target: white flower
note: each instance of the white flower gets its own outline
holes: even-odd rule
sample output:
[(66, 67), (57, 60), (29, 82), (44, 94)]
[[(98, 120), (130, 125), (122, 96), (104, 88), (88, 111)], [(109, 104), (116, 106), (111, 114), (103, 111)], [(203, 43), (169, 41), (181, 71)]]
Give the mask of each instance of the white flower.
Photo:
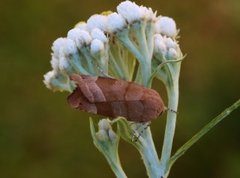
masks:
[(156, 34), (154, 37), (154, 51), (155, 53), (159, 53), (163, 55), (165, 55), (167, 51), (167, 48), (164, 42), (164, 41), (163, 37), (159, 34)]
[(52, 57), (52, 58), (50, 62), (52, 67), (54, 70), (58, 70), (59, 65), (59, 61), (57, 57), (53, 56)]
[(103, 15), (95, 14), (96, 15), (92, 15), (87, 21), (87, 26), (89, 31), (90, 31), (95, 28), (98, 28), (102, 30), (102, 31), (106, 31), (107, 20), (107, 16)]
[(141, 19), (142, 15), (140, 7), (133, 2), (129, 1), (123, 1), (125, 2), (121, 2), (117, 7), (117, 12), (123, 16), (127, 21), (129, 23), (133, 23), (135, 21), (139, 21)]
[(67, 35), (67, 38), (73, 40), (76, 44), (79, 49), (84, 45), (86, 45), (90, 44), (90, 43), (92, 39), (88, 31), (77, 29), (79, 28), (75, 28), (71, 30), (70, 30)]
[(99, 130), (96, 134), (97, 138), (101, 141), (108, 141), (109, 138), (107, 133), (106, 130)]
[(43, 81), (46, 86), (48, 89), (52, 89), (51, 84), (51, 80), (55, 77), (56, 73), (54, 70), (52, 71), (47, 72), (44, 76), (44, 80)]
[(59, 60), (59, 69), (62, 70), (67, 70), (68, 69), (70, 65), (68, 61), (65, 57), (61, 57)]
[(176, 41), (175, 41), (168, 37), (164, 37), (164, 42), (169, 50), (169, 48), (174, 48), (174, 50), (177, 46), (177, 45)]
[(109, 15), (108, 14), (107, 21), (107, 30), (109, 33), (113, 33), (124, 28), (126, 26), (126, 22), (124, 18), (123, 19), (122, 15), (119, 14), (115, 12), (113, 13)]
[(80, 28), (78, 29), (83, 30), (87, 31), (87, 24), (86, 23), (82, 21), (82, 22), (77, 23), (74, 28)]
[(93, 39), (97, 39), (103, 41), (101, 42), (106, 43), (108, 40), (106, 36), (103, 31), (97, 28), (95, 28), (91, 31), (91, 35)]
[(62, 46), (64, 46), (66, 42), (66, 38), (60, 38), (56, 39), (53, 43), (52, 48), (51, 48), (53, 52), (52, 55), (57, 58), (59, 58), (59, 55), (61, 54), (59, 54), (61, 50)]
[(108, 132), (109, 139), (112, 141), (116, 140), (117, 137), (115, 132), (114, 132), (111, 128)]
[(172, 37), (176, 36), (177, 32), (176, 25), (175, 21), (172, 18), (168, 17), (160, 16), (157, 21), (156, 24), (156, 32), (158, 33), (162, 33), (160, 34), (166, 35), (170, 37)]
[(109, 130), (111, 127), (110, 123), (108, 122), (111, 122), (107, 119), (101, 119), (98, 123), (99, 130)]
[(140, 6), (141, 16), (141, 18), (148, 20), (153, 20), (157, 17), (156, 16), (153, 12), (151, 8), (148, 8), (144, 6)]
[(90, 49), (91, 53), (91, 54), (95, 54), (104, 50), (104, 46), (103, 42), (97, 39), (94, 39), (91, 43)]
[(56, 59), (60, 59), (62, 57), (68, 56), (72, 54), (76, 54), (77, 53), (77, 49), (75, 44), (73, 40), (65, 38), (58, 38), (58, 39), (54, 41), (52, 48), (53, 51), (52, 56), (52, 60), (54, 60), (50, 63), (55, 67), (57, 63)]
[(172, 48), (170, 48), (167, 55), (169, 59), (177, 59), (179, 55), (178, 54), (176, 50)]

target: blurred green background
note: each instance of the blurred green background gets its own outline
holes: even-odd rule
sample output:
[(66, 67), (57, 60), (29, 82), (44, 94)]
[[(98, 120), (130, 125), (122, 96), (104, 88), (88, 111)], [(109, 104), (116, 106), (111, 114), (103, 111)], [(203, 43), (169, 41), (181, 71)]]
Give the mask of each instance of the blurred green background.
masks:
[[(110, 178), (114, 176), (103, 157), (94, 147), (90, 136), (88, 114), (72, 110), (66, 103), (67, 93), (53, 93), (45, 88), (42, 82), (44, 73), (50, 70), (50, 48), (53, 41), (60, 36), (66, 36), (67, 31), (71, 29), (79, 20), (85, 20), (91, 15), (106, 10), (115, 11), (115, 8), (120, 1), (106, 0), (43, 0), (39, 1), (33, 0), (0, 0), (0, 71), (1, 77), (0, 108), (0, 178), (69, 178), (86, 177), (95, 178), (99, 177)], [(194, 1), (188, 0), (181, 1), (175, 0), (149, 0), (135, 2), (151, 7), (160, 14), (172, 17), (176, 20), (181, 36), (180, 43), (183, 51), (187, 56), (182, 65), (180, 88), (180, 106), (174, 146), (174, 151), (212, 118), (240, 97), (240, 0), (198, 0)], [(240, 109), (225, 120), (186, 153), (173, 167), (170, 178), (203, 178), (240, 178)], [(143, 178), (147, 177), (139, 155), (133, 147), (121, 141), (120, 150), (123, 166), (130, 178)], [(165, 121), (165, 116), (152, 123), (153, 134), (158, 151), (160, 152), (163, 138), (163, 132)], [(155, 86), (162, 94), (166, 102), (166, 93), (162, 85), (156, 81)]]

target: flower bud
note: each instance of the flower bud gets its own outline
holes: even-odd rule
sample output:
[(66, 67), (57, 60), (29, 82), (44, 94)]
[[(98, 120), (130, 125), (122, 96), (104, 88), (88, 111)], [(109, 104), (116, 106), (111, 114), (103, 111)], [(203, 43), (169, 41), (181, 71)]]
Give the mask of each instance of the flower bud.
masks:
[(179, 55), (178, 55), (177, 51), (173, 48), (170, 48), (167, 55), (168, 59), (173, 60), (173, 59), (177, 59)]
[(46, 86), (48, 89), (52, 89), (51, 82), (51, 81), (55, 76), (56, 72), (54, 70), (52, 71), (47, 72), (44, 76), (44, 80), (43, 81)]
[(116, 140), (117, 137), (115, 132), (114, 132), (111, 128), (108, 132), (109, 139), (112, 141)]
[(173, 37), (177, 35), (176, 23), (175, 22), (172, 18), (168, 17), (160, 16), (157, 21), (155, 26), (156, 28), (156, 32), (158, 33), (162, 33), (160, 34), (166, 35), (170, 37)]
[(52, 57), (52, 58), (50, 62), (52, 67), (54, 70), (58, 70), (59, 66), (59, 61), (57, 57), (53, 56)]
[(87, 26), (89, 31), (93, 30), (94, 28), (98, 28), (102, 30), (102, 31), (106, 31), (107, 20), (107, 16), (103, 15), (95, 14), (96, 15), (92, 15), (87, 21)]
[(68, 61), (65, 57), (60, 57), (59, 62), (59, 69), (62, 70), (68, 70), (70, 67), (70, 65)]
[(78, 29), (87, 31), (87, 25), (84, 21), (80, 21), (82, 22), (77, 23), (74, 28), (78, 28)]
[(156, 34), (154, 37), (154, 53), (159, 53), (164, 56), (165, 56), (166, 52), (167, 52), (167, 48), (164, 42), (163, 38), (160, 34)]
[(75, 86), (74, 82), (71, 81), (68, 76), (64, 73), (57, 72), (53, 70), (49, 72), (44, 75), (44, 81), (43, 81), (47, 88), (48, 88), (54, 91), (67, 91), (72, 92), (75, 87)]
[(142, 18), (149, 21), (152, 20), (154, 20), (156, 17), (151, 8), (148, 8), (144, 6), (140, 6), (141, 15), (141, 19)]
[(90, 50), (92, 52), (90, 53), (94, 55), (95, 54), (100, 52), (104, 50), (104, 46), (103, 42), (97, 39), (94, 39), (91, 43)]
[(127, 22), (131, 24), (132, 23), (135, 21), (138, 21), (142, 18), (141, 17), (142, 14), (139, 6), (133, 2), (129, 1), (123, 1), (125, 2), (121, 2), (117, 7), (117, 12), (124, 17), (127, 21)]
[(91, 31), (91, 35), (93, 39), (97, 39), (103, 42), (104, 43), (106, 43), (108, 40), (106, 36), (103, 31), (97, 28), (95, 28)]
[(99, 130), (96, 134), (97, 138), (101, 141), (106, 141), (110, 138), (109, 137), (106, 130)]
[(99, 130), (109, 130), (111, 128), (110, 121), (107, 119), (101, 119), (98, 124)]
[(176, 49), (177, 45), (176, 41), (172, 40), (171, 38), (167, 37), (168, 38), (164, 38), (164, 42), (166, 46), (168, 49), (172, 48)]
[(126, 26), (126, 22), (125, 20), (120, 14), (116, 13), (111, 13), (113, 14), (108, 15), (107, 20), (107, 30), (109, 33), (113, 33), (118, 31), (122, 29)]
[(67, 37), (69, 39), (73, 40), (76, 44), (79, 49), (84, 45), (86, 45), (90, 44), (90, 43), (92, 39), (88, 31), (77, 29), (79, 28), (76, 28), (72, 29), (68, 32)]

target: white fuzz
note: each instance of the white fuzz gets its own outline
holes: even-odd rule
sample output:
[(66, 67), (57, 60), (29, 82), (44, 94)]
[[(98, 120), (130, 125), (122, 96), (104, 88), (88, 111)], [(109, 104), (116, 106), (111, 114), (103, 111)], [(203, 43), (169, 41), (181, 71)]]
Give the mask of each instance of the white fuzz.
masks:
[(103, 42), (97, 39), (93, 39), (95, 40), (92, 40), (90, 48), (91, 54), (95, 54), (104, 50), (104, 46)]
[(98, 28), (102, 30), (102, 31), (106, 31), (107, 16), (103, 15), (95, 14), (96, 15), (92, 15), (87, 21), (87, 26), (89, 31), (90, 31), (95, 28)]
[[(63, 56), (68, 56), (68, 55), (77, 53), (77, 49), (75, 44), (73, 40), (65, 38), (58, 38), (58, 39), (54, 41), (52, 48), (53, 52), (52, 54), (53, 58), (56, 58), (58, 59), (62, 57)], [(54, 60), (53, 62), (54, 64), (56, 60), (54, 59), (53, 59)]]
[(164, 42), (169, 50), (169, 48), (174, 48), (174, 50), (177, 46), (177, 43), (175, 41), (168, 37), (166, 37), (164, 38)]
[(53, 55), (52, 53), (52, 58), (50, 62), (52, 67), (54, 70), (58, 70), (59, 65), (59, 61), (57, 57), (53, 56)]
[(62, 56), (59, 60), (59, 69), (62, 70), (67, 70), (65, 69), (69, 68), (69, 64), (68, 60), (64, 57)]
[(84, 22), (80, 22), (76, 24), (74, 28), (77, 28), (81, 30), (86, 30), (87, 32), (87, 24)]
[(109, 138), (107, 132), (104, 130), (99, 130), (96, 134), (97, 138), (101, 141), (107, 141)]
[(164, 17), (159, 17), (156, 23), (156, 32), (159, 33), (166, 35), (170, 37), (173, 37), (177, 35), (176, 23), (175, 22), (172, 18), (168, 17), (166, 17), (162, 16)]
[(135, 21), (139, 21), (141, 18), (142, 13), (141, 12), (140, 7), (133, 2), (129, 1), (123, 1), (125, 2), (121, 2), (117, 7), (117, 12), (123, 16), (127, 21), (129, 23), (133, 23)]
[(111, 126), (108, 119), (101, 119), (98, 123), (99, 130), (108, 130), (112, 127)]
[(66, 42), (66, 38), (60, 38), (56, 39), (53, 43), (52, 48), (51, 48), (53, 52), (52, 55), (57, 58), (58, 58), (60, 54), (59, 54), (61, 50), (62, 46), (64, 46)]
[(163, 55), (165, 55), (167, 51), (167, 48), (164, 42), (163, 38), (160, 34), (156, 34), (154, 37), (154, 51), (155, 53), (159, 53)]
[(71, 30), (70, 30), (67, 35), (67, 39), (68, 38), (74, 41), (79, 49), (84, 45), (86, 45), (90, 44), (90, 43), (92, 39), (88, 31), (77, 29), (79, 28), (75, 28)]
[(109, 15), (108, 14), (107, 21), (107, 30), (109, 33), (113, 33), (124, 28), (126, 26), (126, 22), (124, 18), (123, 19), (122, 15), (119, 14), (115, 12), (113, 13)]
[(108, 132), (109, 139), (112, 141), (116, 140), (117, 137), (115, 133), (111, 128)]
[(97, 39), (103, 41), (101, 42), (106, 43), (108, 40), (106, 36), (103, 31), (97, 28), (95, 28), (91, 31), (91, 35), (93, 39)]
[(170, 48), (168, 52), (168, 58), (171, 59), (177, 59), (178, 58), (178, 54), (176, 50), (172, 48)]
[(52, 71), (47, 72), (44, 76), (44, 80), (43, 81), (47, 88), (52, 89), (51, 84), (51, 80), (55, 77), (55, 73), (56, 74), (54, 70)]
[(153, 20), (156, 18), (156, 17), (151, 8), (148, 8), (144, 6), (140, 6), (141, 16), (141, 18), (148, 20), (148, 21)]

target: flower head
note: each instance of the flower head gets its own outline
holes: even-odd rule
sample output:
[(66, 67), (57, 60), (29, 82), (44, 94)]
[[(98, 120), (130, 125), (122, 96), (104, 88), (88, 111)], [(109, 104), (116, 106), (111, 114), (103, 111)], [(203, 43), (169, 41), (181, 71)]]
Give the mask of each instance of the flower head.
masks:
[[(68, 82), (70, 74), (77, 73), (87, 75), (108, 75), (112, 77), (127, 80), (133, 80), (138, 82), (143, 85), (148, 86), (151, 84), (152, 76), (153, 71), (159, 70), (158, 66), (168, 60), (177, 60), (183, 57), (179, 46), (176, 40), (177, 32), (175, 21), (171, 17), (160, 16), (156, 17), (156, 13), (150, 8), (144, 6), (140, 6), (133, 2), (129, 1), (123, 1), (117, 7), (117, 12), (105, 12), (101, 14), (97, 14), (90, 16), (86, 23), (82, 22), (78, 23), (74, 28), (68, 31), (66, 38), (59, 38), (54, 41), (52, 48), (52, 55), (51, 64), (53, 71), (46, 75), (44, 81), (48, 88), (56, 90), (57, 89), (70, 91)], [(138, 70), (136, 78), (134, 78), (135, 70)], [(135, 68), (137, 63), (139, 63), (139, 67)], [(63, 85), (61, 86), (59, 82), (63, 82)]]
[(156, 29), (157, 33), (160, 33), (167, 36), (172, 37), (176, 36), (177, 34), (176, 24), (174, 20), (172, 18), (168, 17), (160, 16), (157, 21), (156, 24)]
[(107, 43), (108, 41), (107, 37), (106, 36), (103, 31), (97, 28), (95, 28), (91, 31), (91, 35), (93, 39), (97, 39), (103, 42), (103, 43)]
[(80, 30), (79, 28), (76, 28), (72, 29), (68, 32), (67, 37), (69, 39), (73, 40), (79, 49), (84, 45), (86, 45), (90, 44), (90, 43), (92, 39), (92, 38), (89, 33), (89, 32), (85, 30)]
[(125, 2), (121, 2), (117, 7), (117, 12), (124, 17), (129, 24), (134, 23), (132, 22), (139, 21), (141, 19), (142, 15), (142, 14), (141, 10), (139, 6), (133, 2), (129, 1), (123, 1)]
[(108, 14), (107, 21), (107, 31), (111, 33), (113, 33), (124, 28), (126, 26), (126, 22), (125, 20), (122, 16), (122, 15), (119, 14), (115, 12), (113, 13), (109, 15)]
[(91, 45), (90, 50), (92, 55), (93, 53), (93, 55), (100, 52), (104, 50), (104, 45), (102, 41), (97, 39), (95, 39), (91, 42)]
[(96, 15), (92, 15), (87, 21), (87, 27), (89, 31), (90, 31), (95, 28), (98, 28), (102, 30), (102, 31), (106, 31), (107, 21), (107, 16), (105, 15), (94, 14)]

